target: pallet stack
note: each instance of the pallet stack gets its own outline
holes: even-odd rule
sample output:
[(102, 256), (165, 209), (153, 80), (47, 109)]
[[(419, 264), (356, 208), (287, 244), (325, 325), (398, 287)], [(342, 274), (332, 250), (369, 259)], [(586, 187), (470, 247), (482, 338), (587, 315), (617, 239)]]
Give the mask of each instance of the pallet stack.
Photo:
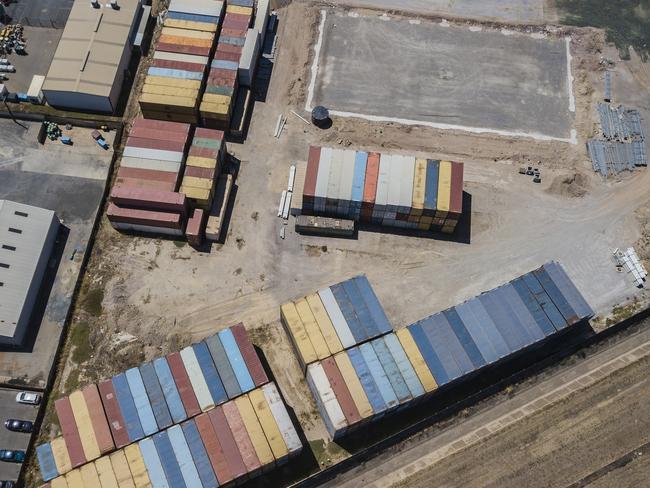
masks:
[(144, 117), (165, 120), (193, 123), (198, 122), (198, 107), (204, 79), (221, 20), (224, 2), (209, 0), (172, 0), (165, 20), (159, 42), (154, 53), (152, 65), (148, 70), (139, 103)]
[(463, 163), (417, 158), (413, 156), (392, 155), (311, 146), (303, 189), (303, 212), (308, 215), (342, 218), (386, 226), (423, 230), (432, 230), (453, 233), (463, 211)]
[(228, 4), (214, 58), (211, 63), (205, 90), (200, 107), (200, 116), (202, 125), (206, 127), (224, 130), (228, 130), (237, 93), (240, 61), (245, 47), (247, 33), (253, 18), (253, 0), (231, 0)]
[(203, 128), (197, 128), (191, 143), (181, 185), (180, 192), (186, 195), (192, 206), (208, 211), (211, 207), (213, 202), (216, 182), (224, 163), (226, 148), (223, 131)]

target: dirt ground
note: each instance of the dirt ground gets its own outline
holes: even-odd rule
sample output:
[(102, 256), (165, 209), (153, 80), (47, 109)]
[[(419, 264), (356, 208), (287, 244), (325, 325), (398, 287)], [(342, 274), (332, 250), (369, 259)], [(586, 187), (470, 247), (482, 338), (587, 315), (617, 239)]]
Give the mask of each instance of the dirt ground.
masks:
[[(214, 245), (210, 252), (198, 252), (182, 242), (121, 235), (112, 229), (106, 219), (102, 221), (81, 290), (63, 363), (54, 396), (116, 373), (200, 339), (241, 320), (263, 350), (289, 405), (294, 408), (309, 442), (327, 438), (279, 320), (279, 306), (283, 302), (360, 273), (366, 273), (395, 327), (403, 326), (509, 280), (552, 259), (560, 261), (599, 315), (593, 326), (603, 328), (616, 305), (619, 319), (646, 302), (646, 296), (614, 269), (610, 250), (640, 242), (640, 251), (649, 258), (650, 226), (650, 172), (642, 171), (606, 181), (593, 173), (585, 151), (585, 140), (596, 132), (594, 104), (602, 92), (603, 33), (590, 29), (544, 28), (548, 35), (572, 35), (573, 74), (575, 79), (577, 144), (538, 141), (367, 122), (351, 119), (335, 119), (331, 128), (323, 132), (289, 113), (291, 109), (303, 115), (319, 7), (296, 1), (279, 9), (277, 56), (265, 102), (256, 102), (246, 143), (228, 145), (229, 152), (239, 163), (239, 173), (225, 245)], [(279, 236), (282, 223), (275, 215), (291, 162), (305, 159), (311, 143), (386, 151), (394, 150), (424, 156), (465, 161), (465, 187), (471, 206), (470, 235), (446, 240), (361, 231), (357, 240), (297, 236), (289, 224), (284, 241)], [(616, 64), (616, 70), (637, 93), (646, 68), (634, 62)], [(544, 183), (537, 185), (517, 171), (521, 165), (540, 166)], [(280, 139), (272, 137), (280, 112), (289, 118)], [(325, 451), (332, 462), (346, 453)], [(637, 101), (650, 107), (646, 91)], [(44, 424), (57, 431), (51, 415)]]

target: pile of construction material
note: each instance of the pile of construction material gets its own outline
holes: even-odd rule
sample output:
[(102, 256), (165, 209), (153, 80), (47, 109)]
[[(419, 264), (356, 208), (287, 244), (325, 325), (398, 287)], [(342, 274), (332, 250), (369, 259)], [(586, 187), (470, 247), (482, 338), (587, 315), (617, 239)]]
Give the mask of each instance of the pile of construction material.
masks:
[(303, 186), (302, 209), (303, 214), (340, 218), (386, 226), (423, 230), (433, 230), (454, 233), (463, 210), (463, 163), (417, 158), (413, 156), (406, 156), (312, 146), (309, 150), (308, 162)]
[(56, 401), (55, 408), (63, 435), (36, 448), (41, 474), (45, 481), (54, 480), (51, 486), (83, 480), (79, 486), (105, 486), (104, 477), (114, 486), (141, 481), (136, 486), (217, 486), (237, 481), (286, 462), (289, 457), (300, 452), (302, 446), (275, 384), (270, 382), (244, 327), (238, 324), (189, 347), (126, 371), (96, 385), (92, 384)]
[(109, 220), (115, 229), (176, 236), (182, 236), (187, 208), (186, 196), (175, 192), (178, 182), (189, 137), (190, 128), (188, 124), (140, 119), (136, 119), (127, 139), (116, 181), (111, 191), (110, 202), (107, 213)]
[(223, 13), (224, 3), (220, 1), (204, 0), (172, 0), (164, 22), (162, 32), (148, 72), (139, 102), (143, 115), (147, 118), (193, 123), (197, 123), (199, 102), (204, 79)]
[[(488, 366), (510, 358), (515, 354), (548, 340), (593, 316), (593, 311), (560, 265), (553, 261), (508, 283), (451, 308), (432, 315), (395, 332), (389, 330), (382, 335), (368, 333), (361, 335), (359, 330), (375, 331), (376, 316), (383, 324), (385, 315), (378, 302), (371, 306), (359, 306), (362, 302), (325, 299), (321, 293), (309, 296), (296, 314), (297, 302), (282, 305), (282, 318), (301, 365), (306, 371), (306, 379), (330, 435), (336, 438), (389, 412), (415, 403), (443, 386), (465, 379)], [(358, 284), (365, 281), (358, 277), (347, 282), (353, 281)], [(386, 331), (388, 326), (384, 325), (379, 330)]]

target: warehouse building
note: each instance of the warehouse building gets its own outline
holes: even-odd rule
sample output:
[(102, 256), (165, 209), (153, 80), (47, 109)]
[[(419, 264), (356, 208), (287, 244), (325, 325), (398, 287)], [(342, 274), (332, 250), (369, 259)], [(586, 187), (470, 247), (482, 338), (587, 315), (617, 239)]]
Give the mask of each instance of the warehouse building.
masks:
[(51, 254), (60, 222), (53, 211), (0, 199), (0, 344), (18, 346), (22, 344)]
[(111, 2), (94, 2), (86, 0), (75, 0), (69, 17), (48, 72), (42, 91), (48, 103), (55, 108), (89, 112), (113, 113), (116, 109), (125, 75), (130, 59), (142, 11), (141, 0), (115, 0)]

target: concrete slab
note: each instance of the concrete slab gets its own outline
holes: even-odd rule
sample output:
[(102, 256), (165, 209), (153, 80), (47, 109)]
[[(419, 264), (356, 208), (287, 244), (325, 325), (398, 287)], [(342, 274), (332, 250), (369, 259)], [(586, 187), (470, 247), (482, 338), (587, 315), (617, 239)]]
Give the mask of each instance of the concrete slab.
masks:
[(317, 40), (313, 87), (308, 96), (308, 109), (316, 105), (325, 105), (336, 115), (361, 117), (374, 120), (509, 135), (521, 135), (542, 139), (571, 140), (574, 105), (568, 67), (568, 42), (564, 39), (540, 38), (508, 31), (478, 31), (459, 26), (394, 18), (368, 17), (328, 10), (322, 27), (322, 47)]
[[(26, 450), (28, 446), (30, 438), (30, 434), (13, 432), (6, 429), (3, 424), (6, 419), (14, 419), (34, 421), (38, 412), (38, 407), (28, 405), (18, 404), (14, 399), (21, 390), (7, 389), (0, 389), (0, 411), (2, 414), (0, 417), (0, 449), (5, 449)], [(21, 464), (0, 462), (0, 480), (17, 480), (21, 468)]]

